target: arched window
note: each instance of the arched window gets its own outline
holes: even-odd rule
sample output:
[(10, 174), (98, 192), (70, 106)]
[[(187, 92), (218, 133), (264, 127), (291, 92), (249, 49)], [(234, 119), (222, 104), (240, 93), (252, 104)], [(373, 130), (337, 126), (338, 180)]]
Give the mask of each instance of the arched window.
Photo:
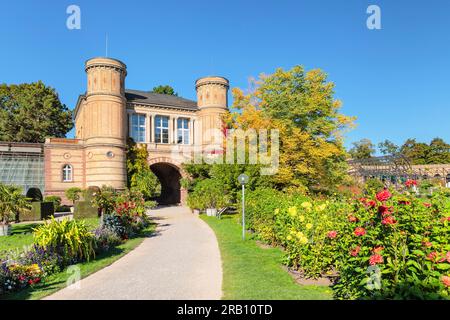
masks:
[(63, 166), (62, 171), (62, 177), (63, 182), (72, 182), (73, 180), (73, 169), (71, 165), (67, 164)]

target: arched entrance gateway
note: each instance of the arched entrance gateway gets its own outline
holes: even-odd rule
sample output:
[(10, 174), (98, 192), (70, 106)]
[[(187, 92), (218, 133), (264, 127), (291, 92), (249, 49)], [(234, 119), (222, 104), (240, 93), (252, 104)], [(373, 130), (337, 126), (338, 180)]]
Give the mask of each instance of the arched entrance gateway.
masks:
[(164, 205), (184, 204), (187, 192), (184, 188), (181, 187), (180, 179), (185, 175), (180, 165), (169, 158), (157, 158), (149, 161), (150, 168), (160, 181), (161, 185), (161, 193), (160, 198), (156, 199), (159, 204)]

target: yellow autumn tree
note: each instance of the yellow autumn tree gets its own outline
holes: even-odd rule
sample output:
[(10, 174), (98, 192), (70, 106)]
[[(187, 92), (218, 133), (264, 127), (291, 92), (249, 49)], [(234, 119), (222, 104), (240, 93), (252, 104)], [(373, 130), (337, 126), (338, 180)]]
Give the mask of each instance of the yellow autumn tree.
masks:
[(322, 192), (331, 192), (346, 177), (346, 152), (343, 146), (343, 132), (353, 125), (354, 117), (350, 117), (340, 114), (341, 102), (334, 98), (334, 83), (328, 82), (326, 74), (320, 70), (313, 70), (305, 72), (303, 66), (296, 66), (290, 70), (277, 69), (273, 75), (262, 75), (257, 79), (251, 81), (252, 88), (247, 94), (237, 88), (233, 89), (233, 107), (236, 111), (231, 113), (226, 117), (226, 121), (230, 127), (244, 129), (279, 129), (280, 147), (279, 171), (272, 178), (274, 184), (281, 189), (305, 192), (309, 191)]

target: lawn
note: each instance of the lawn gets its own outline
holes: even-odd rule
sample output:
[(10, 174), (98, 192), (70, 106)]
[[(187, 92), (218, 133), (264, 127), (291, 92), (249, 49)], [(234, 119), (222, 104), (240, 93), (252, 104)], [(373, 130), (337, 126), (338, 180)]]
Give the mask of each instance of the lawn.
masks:
[[(152, 224), (137, 237), (133, 238), (109, 251), (97, 256), (96, 258), (90, 261), (77, 264), (80, 269), (82, 279), (110, 265), (137, 247), (143, 240), (151, 235), (154, 231), (156, 224)], [(67, 281), (73, 274), (65, 270), (59, 273), (51, 275), (38, 284), (21, 291), (2, 297), (0, 299), (17, 300), (37, 300), (56, 292), (66, 287)]]
[(11, 236), (4, 236), (0, 237), (0, 257), (2, 256), (1, 252), (4, 251), (16, 250), (17, 249), (22, 250), (31, 245), (33, 241), (32, 229), (39, 225), (38, 223), (32, 223), (30, 224), (16, 224), (12, 225), (12, 231)]
[(228, 300), (242, 299), (247, 300), (302, 300), (325, 299), (332, 299), (332, 293), (330, 287), (310, 286), (304, 286), (298, 285), (282, 267), (281, 263), (283, 255), (282, 251), (278, 248), (270, 248), (264, 249), (257, 245), (256, 241), (247, 234), (247, 240), (243, 241), (240, 227), (233, 216), (223, 216), (220, 220), (214, 217), (209, 217), (201, 215), (201, 218), (208, 223), (215, 233), (217, 237), (222, 257), (223, 277), (223, 299)]

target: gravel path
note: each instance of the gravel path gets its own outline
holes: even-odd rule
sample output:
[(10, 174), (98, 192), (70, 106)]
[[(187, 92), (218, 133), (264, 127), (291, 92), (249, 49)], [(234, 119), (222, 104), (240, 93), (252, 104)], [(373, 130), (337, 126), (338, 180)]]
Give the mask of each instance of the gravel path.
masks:
[(202, 220), (190, 213), (189, 209), (182, 207), (167, 207), (159, 209), (152, 210), (150, 214), (158, 224), (156, 235), (143, 241), (141, 245), (131, 252), (111, 265), (84, 279), (78, 283), (79, 289), (72, 285), (46, 298), (67, 300), (90, 299), (110, 300), (135, 299), (143, 300), (158, 299), (164, 300), (169, 299), (220, 299), (222, 295), (221, 287), (222, 283), (222, 271), (220, 254), (215, 234)]

